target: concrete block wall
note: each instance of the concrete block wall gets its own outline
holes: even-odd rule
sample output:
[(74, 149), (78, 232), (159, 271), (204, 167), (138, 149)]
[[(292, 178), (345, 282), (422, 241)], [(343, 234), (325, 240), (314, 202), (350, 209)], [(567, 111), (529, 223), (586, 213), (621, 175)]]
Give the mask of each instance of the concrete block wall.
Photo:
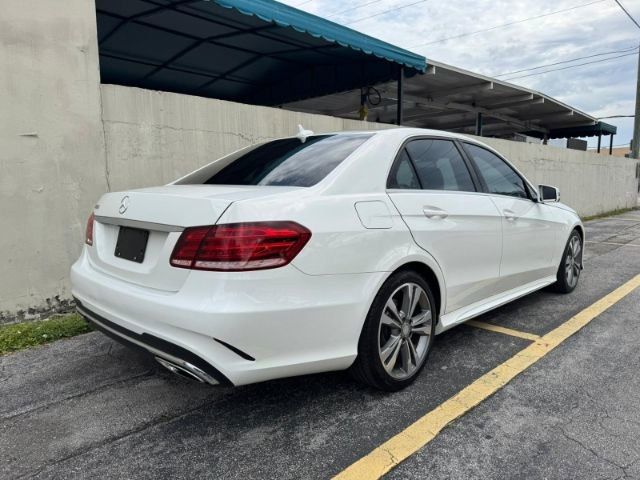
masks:
[(638, 198), (638, 180), (636, 176), (636, 168), (637, 160), (550, 146), (487, 138), (478, 138), (500, 152), (514, 164), (529, 180), (536, 184), (545, 184), (559, 187), (561, 195), (561, 201), (572, 207), (582, 216), (592, 216), (621, 209), (637, 207)]
[(112, 85), (102, 85), (103, 118), (111, 188), (117, 191), (136, 187), (166, 184), (226, 154), (252, 144), (297, 133), (299, 124), (318, 133), (351, 130), (393, 128), (389, 125), (355, 121), (327, 116), (292, 112), (280, 109), (255, 106), (193, 96)]
[[(395, 128), (390, 125), (342, 119), (333, 117), (293, 112), (280, 109), (239, 104), (220, 100), (112, 85), (102, 85), (103, 118), (111, 187), (116, 190), (167, 183), (219, 157), (249, 144), (294, 134), (299, 124), (318, 133), (345, 130)], [(511, 161), (534, 183), (560, 187), (562, 201), (573, 207), (584, 217), (636, 206), (637, 198), (636, 160), (542, 145), (487, 138), (478, 138), (500, 152)]]
[(80, 252), (87, 217), (96, 197), (108, 189), (105, 171), (105, 151), (100, 106), (99, 76), (94, 2), (85, 0), (12, 0), (2, 2), (0, 19), (0, 321), (30, 318), (67, 308), (69, 303), (68, 268)]

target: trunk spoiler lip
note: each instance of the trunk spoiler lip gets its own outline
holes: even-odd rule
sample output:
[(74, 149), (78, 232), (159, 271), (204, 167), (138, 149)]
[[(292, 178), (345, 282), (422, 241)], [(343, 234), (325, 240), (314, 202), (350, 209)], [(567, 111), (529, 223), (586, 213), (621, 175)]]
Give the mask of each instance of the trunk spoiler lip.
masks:
[[(94, 220), (100, 223), (127, 227), (166, 232), (183, 232), (187, 227), (183, 226), (166, 224), (126, 218), (121, 218), (109, 216), (95, 215), (94, 213)], [(218, 217), (209, 225), (216, 225), (228, 210), (235, 202), (231, 201), (222, 211)]]
[(100, 223), (120, 226), (144, 229), (149, 230), (168, 232), (180, 232), (187, 228), (181, 226), (136, 220), (125, 218), (120, 218), (105, 216), (95, 215), (94, 220)]

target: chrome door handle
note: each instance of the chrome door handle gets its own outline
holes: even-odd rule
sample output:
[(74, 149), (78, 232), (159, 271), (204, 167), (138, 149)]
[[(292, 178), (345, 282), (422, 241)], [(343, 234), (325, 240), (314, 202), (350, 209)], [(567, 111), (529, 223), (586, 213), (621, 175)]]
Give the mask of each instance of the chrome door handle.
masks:
[(513, 221), (517, 219), (515, 212), (509, 209), (504, 209), (503, 211), (504, 217), (508, 220)]
[(426, 206), (424, 207), (423, 208), (423, 212), (426, 217), (431, 219), (432, 218), (441, 218), (443, 219), (448, 217), (448, 213), (445, 211), (439, 208), (430, 206)]

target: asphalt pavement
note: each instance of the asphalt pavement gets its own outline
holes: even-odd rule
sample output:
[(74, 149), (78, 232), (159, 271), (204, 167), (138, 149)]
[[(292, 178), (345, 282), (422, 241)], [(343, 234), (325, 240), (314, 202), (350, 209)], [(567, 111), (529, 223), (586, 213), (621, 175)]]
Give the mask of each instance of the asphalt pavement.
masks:
[[(439, 336), (425, 371), (411, 388), (390, 395), (355, 384), (347, 374), (339, 372), (288, 379), (237, 388), (213, 387), (197, 384), (165, 372), (152, 361), (95, 332), (0, 358), (0, 478), (145, 478), (324, 479), (336, 475), (480, 377), (532, 343), (526, 339), (465, 325)], [(441, 431), (437, 437), (386, 475), (391, 479), (456, 478), (640, 478), (640, 289), (634, 290), (492, 396)], [(539, 335), (547, 333), (640, 273), (640, 210), (587, 223), (586, 267), (577, 290), (568, 296), (542, 290), (481, 317), (477, 321)]]

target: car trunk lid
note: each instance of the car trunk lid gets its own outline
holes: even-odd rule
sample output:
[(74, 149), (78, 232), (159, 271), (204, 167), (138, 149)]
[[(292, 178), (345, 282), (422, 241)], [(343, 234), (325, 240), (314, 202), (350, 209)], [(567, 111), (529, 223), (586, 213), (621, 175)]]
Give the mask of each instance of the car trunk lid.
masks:
[(189, 270), (172, 267), (169, 262), (172, 250), (185, 227), (214, 225), (232, 202), (241, 200), (277, 194), (293, 189), (286, 187), (187, 185), (170, 185), (168, 186), (105, 194), (95, 208), (94, 245), (88, 249), (90, 261), (96, 269), (117, 278), (138, 285), (169, 292), (177, 292), (189, 276)]

